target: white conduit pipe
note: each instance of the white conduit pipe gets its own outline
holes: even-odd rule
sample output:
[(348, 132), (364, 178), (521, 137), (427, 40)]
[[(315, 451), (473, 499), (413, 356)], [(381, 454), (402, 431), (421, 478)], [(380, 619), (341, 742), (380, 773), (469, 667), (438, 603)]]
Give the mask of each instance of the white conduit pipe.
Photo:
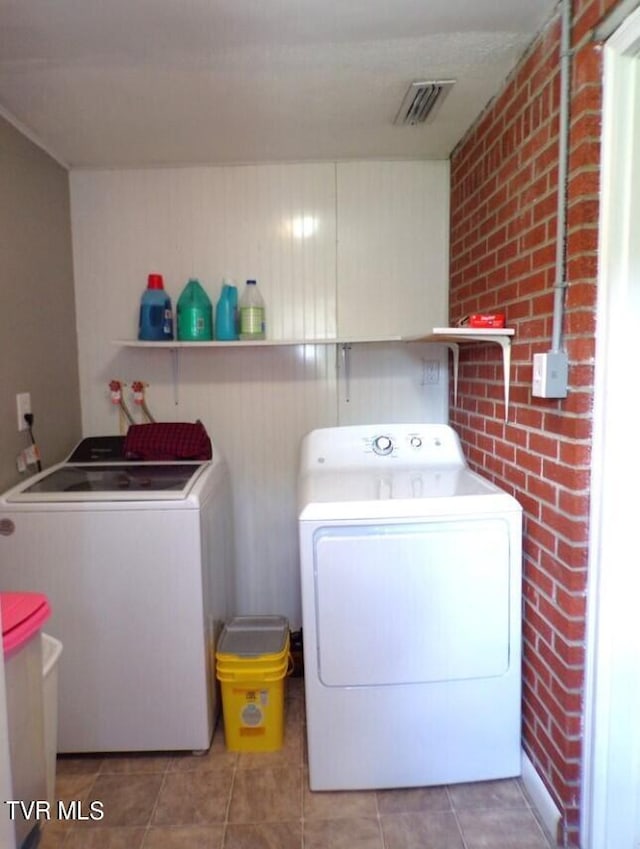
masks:
[(561, 0), (560, 88), (559, 123), (558, 185), (557, 224), (554, 299), (551, 352), (556, 353), (561, 351), (565, 291), (568, 285), (565, 279), (566, 265), (567, 181), (569, 150), (569, 117), (571, 40), (571, 0)]

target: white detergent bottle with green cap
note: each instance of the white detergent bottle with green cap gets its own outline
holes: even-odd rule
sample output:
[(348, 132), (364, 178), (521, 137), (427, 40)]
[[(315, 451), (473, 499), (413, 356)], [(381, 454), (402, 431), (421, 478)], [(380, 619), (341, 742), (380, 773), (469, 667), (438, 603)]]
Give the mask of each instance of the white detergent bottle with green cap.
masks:
[(258, 340), (262, 340), (266, 338), (265, 326), (265, 308), (262, 296), (258, 288), (256, 280), (246, 280), (245, 289), (240, 301), (240, 339), (245, 341)]

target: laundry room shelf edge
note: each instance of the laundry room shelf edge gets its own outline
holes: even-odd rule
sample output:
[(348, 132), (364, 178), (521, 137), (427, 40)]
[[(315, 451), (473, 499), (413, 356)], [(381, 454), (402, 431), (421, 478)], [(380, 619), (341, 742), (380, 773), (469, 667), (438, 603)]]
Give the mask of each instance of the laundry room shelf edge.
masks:
[(343, 355), (348, 356), (348, 350), (352, 344), (391, 343), (395, 342), (414, 343), (434, 343), (447, 345), (453, 356), (454, 401), (457, 401), (458, 387), (459, 350), (461, 344), (474, 344), (490, 343), (497, 344), (502, 348), (503, 364), (505, 421), (508, 417), (510, 365), (511, 355), (511, 338), (514, 334), (513, 328), (499, 329), (486, 329), (450, 327), (433, 328), (430, 333), (410, 336), (396, 335), (369, 337), (347, 337), (312, 339), (281, 339), (187, 342), (174, 340), (168, 341), (143, 341), (128, 339), (113, 340), (113, 344), (120, 347), (144, 349), (162, 349), (173, 352), (174, 390), (177, 397), (177, 355), (180, 350), (191, 349), (295, 346), (304, 345), (337, 345), (343, 349)]
[(222, 348), (265, 347), (279, 347), (306, 345), (340, 345), (400, 342), (407, 341), (405, 337), (397, 334), (383, 337), (308, 338), (247, 340), (187, 342), (175, 340), (163, 341), (114, 340), (113, 344), (121, 347), (138, 348), (157, 348), (166, 350)]
[(511, 338), (515, 332), (513, 328), (492, 329), (461, 327), (435, 327), (430, 334), (403, 338), (407, 342), (435, 342), (447, 345), (453, 357), (454, 402), (457, 401), (458, 387), (459, 352), (460, 344), (496, 344), (501, 347), (503, 361), (504, 413), (505, 421), (508, 420), (511, 350)]

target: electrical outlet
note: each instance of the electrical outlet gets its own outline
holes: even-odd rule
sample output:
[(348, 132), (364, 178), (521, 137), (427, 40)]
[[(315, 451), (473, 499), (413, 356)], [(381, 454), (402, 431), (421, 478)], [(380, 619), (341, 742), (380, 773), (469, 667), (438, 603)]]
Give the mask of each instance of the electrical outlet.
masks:
[(24, 431), (28, 429), (28, 425), (24, 418), (25, 414), (30, 414), (32, 411), (30, 393), (19, 393), (16, 397), (17, 407), (18, 429), (20, 431)]

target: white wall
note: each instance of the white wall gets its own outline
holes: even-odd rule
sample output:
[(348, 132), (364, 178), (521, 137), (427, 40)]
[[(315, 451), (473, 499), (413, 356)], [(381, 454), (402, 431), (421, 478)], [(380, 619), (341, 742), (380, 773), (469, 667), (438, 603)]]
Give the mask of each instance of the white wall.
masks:
[[(238, 570), (238, 613), (281, 612), (296, 626), (300, 621), (295, 488), (299, 441), (306, 432), (316, 427), (362, 422), (414, 420), (447, 421), (447, 351), (440, 346), (393, 344), (353, 345), (345, 363), (340, 346), (315, 344), (251, 348), (181, 350), (176, 381), (170, 352), (117, 347), (112, 340), (136, 338), (139, 299), (150, 271), (162, 273), (174, 305), (189, 276), (198, 276), (215, 306), (224, 274), (236, 279), (240, 292), (247, 278), (257, 278), (267, 305), (267, 336), (273, 339), (334, 339), (344, 333), (357, 337), (414, 334), (445, 323), (448, 286), (448, 162), (369, 162), (304, 164), (123, 171), (77, 171), (71, 173), (71, 204), (83, 426), (84, 435), (118, 432), (119, 418), (109, 399), (108, 382), (114, 378), (148, 382), (147, 400), (158, 420), (202, 420), (230, 464), (233, 482)], [(439, 363), (439, 384), (425, 384), (424, 359)], [(296, 236), (295, 221), (311, 221), (306, 238)]]

